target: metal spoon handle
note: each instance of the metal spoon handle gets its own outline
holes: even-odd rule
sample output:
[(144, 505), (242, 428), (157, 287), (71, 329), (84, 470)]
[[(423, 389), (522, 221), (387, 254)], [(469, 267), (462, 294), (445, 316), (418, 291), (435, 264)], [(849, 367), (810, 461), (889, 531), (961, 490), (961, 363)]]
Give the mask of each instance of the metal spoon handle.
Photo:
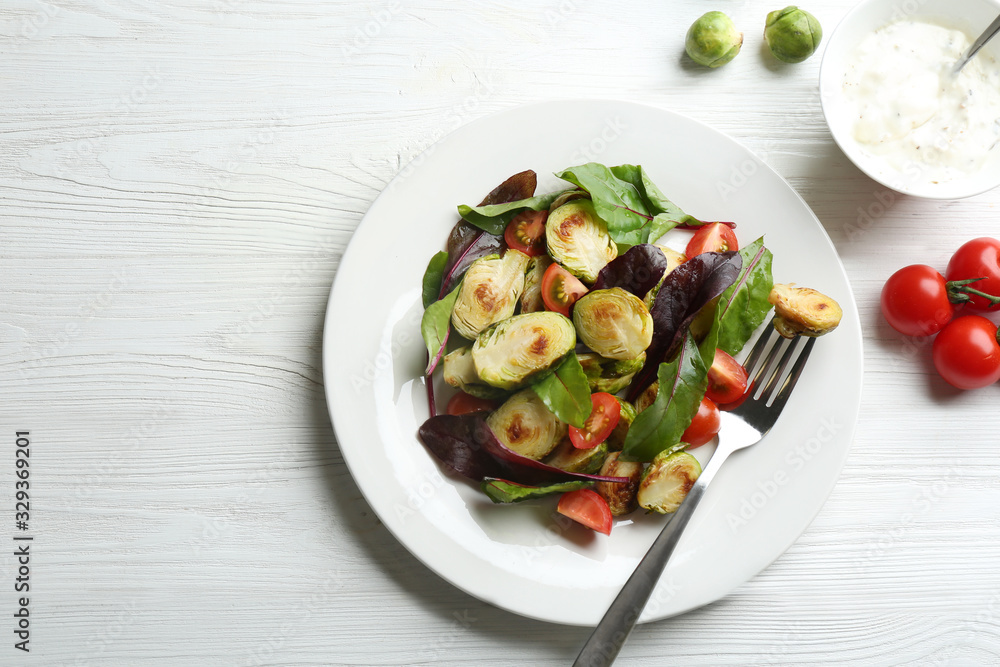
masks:
[(967, 52), (955, 65), (953, 72), (957, 74), (965, 65), (968, 61), (972, 59), (981, 48), (1000, 31), (1000, 16), (998, 16), (976, 40), (971, 46)]

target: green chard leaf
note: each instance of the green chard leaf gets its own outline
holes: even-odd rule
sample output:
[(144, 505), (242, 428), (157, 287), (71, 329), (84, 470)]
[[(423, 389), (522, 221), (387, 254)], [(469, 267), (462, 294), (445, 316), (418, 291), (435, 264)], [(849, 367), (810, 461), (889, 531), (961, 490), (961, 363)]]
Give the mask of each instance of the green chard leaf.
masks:
[(527, 486), (497, 478), (485, 478), (481, 484), (482, 491), (496, 504), (514, 503), (550, 495), (563, 493), (589, 487), (593, 483), (585, 480), (562, 482), (540, 486)]
[(592, 410), (589, 384), (580, 362), (575, 352), (571, 351), (554, 371), (532, 385), (534, 391), (553, 414), (562, 421), (577, 427), (583, 427)]
[(491, 234), (502, 235), (506, 226), (517, 214), (527, 210), (539, 211), (548, 209), (551, 203), (562, 193), (556, 192), (511, 202), (473, 207), (466, 205), (458, 205), (458, 212), (464, 220)]
[(421, 322), (421, 333), (427, 347), (429, 362), (425, 372), (428, 376), (433, 373), (442, 356), (449, 337), (452, 311), (461, 287), (461, 282), (445, 297), (429, 305), (424, 312)]
[[(658, 369), (659, 390), (654, 403), (640, 413), (630, 427), (621, 456), (626, 460), (650, 461), (660, 452), (677, 444), (696, 412), (707, 387), (708, 366), (704, 360), (708, 349), (700, 350), (689, 333), (674, 361), (661, 363)], [(710, 344), (714, 356), (714, 344)]]
[(641, 166), (627, 165), (611, 167), (611, 172), (620, 179), (630, 182), (637, 190), (649, 214), (653, 216), (649, 229), (647, 238), (649, 242), (654, 242), (679, 224), (696, 225), (702, 225), (701, 221), (687, 214), (679, 207), (668, 199), (649, 178)]
[(449, 252), (442, 251), (437, 253), (432, 257), (424, 274), (422, 282), (422, 296), (423, 308), (427, 308), (438, 299), (441, 288), (446, 266), (449, 258)]
[(771, 310), (771, 304), (767, 301), (774, 282), (771, 273), (772, 253), (764, 246), (762, 237), (739, 251), (743, 261), (742, 269), (735, 283), (722, 293), (717, 307), (719, 320), (718, 347), (734, 356), (740, 351)]
[[(634, 184), (617, 176), (612, 169), (597, 163), (589, 163), (575, 167), (571, 167), (555, 175), (574, 184), (590, 193), (596, 212), (607, 223), (610, 236), (620, 246), (630, 246), (645, 242), (649, 235), (648, 224), (652, 218), (640, 191)], [(625, 176), (634, 177), (634, 166), (615, 167)]]

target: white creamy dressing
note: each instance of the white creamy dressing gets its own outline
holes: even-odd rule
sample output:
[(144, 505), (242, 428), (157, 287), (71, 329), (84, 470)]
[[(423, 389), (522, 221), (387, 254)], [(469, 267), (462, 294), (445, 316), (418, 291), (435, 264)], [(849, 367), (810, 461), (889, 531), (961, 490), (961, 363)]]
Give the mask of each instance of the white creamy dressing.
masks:
[(901, 21), (889, 25), (867, 36), (859, 45), (844, 77), (843, 90), (847, 106), (856, 116), (852, 136), (864, 150), (909, 183), (931, 184), (944, 183), (979, 170), (998, 151), (994, 150), (1000, 140), (1000, 67), (992, 56), (982, 51), (955, 76), (952, 72), (953, 66), (970, 45), (970, 38), (960, 31), (918, 21)]

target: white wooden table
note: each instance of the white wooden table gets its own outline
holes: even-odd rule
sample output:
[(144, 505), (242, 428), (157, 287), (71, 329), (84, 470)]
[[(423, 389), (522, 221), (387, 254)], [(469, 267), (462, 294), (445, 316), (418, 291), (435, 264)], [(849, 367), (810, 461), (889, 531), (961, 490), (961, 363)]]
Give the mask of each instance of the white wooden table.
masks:
[[(600, 3), (583, 0), (459, 3), (437, 0), (346, 2), (5, 0), (0, 10), (0, 539), (0, 659), (2, 665), (569, 665), (588, 631), (525, 620), (469, 597), (425, 569), (378, 523), (343, 464), (326, 410), (321, 371), (321, 332), (328, 291), (350, 234), (378, 193), (416, 154), (464, 122), (523, 103), (560, 98), (617, 98), (645, 102), (693, 116), (743, 142), (789, 180), (822, 220), (843, 258), (858, 298), (865, 334), (865, 390), (856, 440), (838, 486), (806, 534), (770, 568), (717, 604), (637, 630), (619, 658), (622, 665), (998, 664), (1000, 655), (1000, 387), (960, 394), (935, 377), (925, 349), (902, 340), (880, 320), (877, 302), (882, 281), (899, 266), (923, 261), (942, 268), (960, 241), (1000, 232), (1000, 190), (962, 201), (936, 203), (897, 196), (861, 175), (835, 147), (822, 118), (817, 89), (820, 55), (797, 66), (780, 66), (762, 50), (763, 20), (774, 5), (755, 0)], [(682, 57), (685, 28), (703, 11), (727, 10), (747, 34), (742, 55), (721, 70), (704, 70)], [(30, 536), (30, 654), (15, 649), (18, 602), (14, 536)], [(18, 431), (30, 432), (30, 523), (27, 532), (14, 528), (15, 440)], [(809, 8), (831, 33), (852, 0), (816, 0)]]

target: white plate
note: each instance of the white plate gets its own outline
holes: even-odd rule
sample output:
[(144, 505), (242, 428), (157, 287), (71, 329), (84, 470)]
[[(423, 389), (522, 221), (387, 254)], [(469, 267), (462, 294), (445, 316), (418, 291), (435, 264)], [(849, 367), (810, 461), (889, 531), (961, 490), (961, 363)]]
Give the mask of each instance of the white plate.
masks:
[(774, 255), (775, 281), (802, 283), (834, 296), (844, 308), (844, 322), (836, 332), (820, 340), (782, 419), (762, 443), (734, 455), (711, 485), (640, 621), (664, 618), (717, 600), (773, 562), (803, 532), (834, 486), (851, 443), (861, 396), (862, 347), (857, 308), (842, 265), (825, 231), (803, 200), (773, 171), (735, 141), (691, 119), (656, 108), (616, 101), (561, 101), (513, 109), (464, 126), (420, 155), (394, 179), (363, 218), (342, 259), (331, 294), (325, 324), (323, 358), (327, 400), (340, 447), (358, 486), (385, 525), (423, 563), (456, 586), (481, 599), (521, 615), (566, 624), (595, 625), (663, 525), (663, 517), (640, 514), (618, 521), (609, 537), (560, 521), (552, 502), (537, 501), (511, 506), (494, 506), (472, 484), (445, 476), (414, 434), (428, 414), (421, 372), (425, 354), (419, 333), (421, 276), (431, 255), (443, 248), (460, 203), (475, 203), (509, 175), (530, 168), (539, 173), (539, 193), (559, 187), (551, 172), (588, 161), (642, 164), (659, 187), (687, 212), (703, 219), (737, 221), (739, 238), (746, 243), (763, 234)]

